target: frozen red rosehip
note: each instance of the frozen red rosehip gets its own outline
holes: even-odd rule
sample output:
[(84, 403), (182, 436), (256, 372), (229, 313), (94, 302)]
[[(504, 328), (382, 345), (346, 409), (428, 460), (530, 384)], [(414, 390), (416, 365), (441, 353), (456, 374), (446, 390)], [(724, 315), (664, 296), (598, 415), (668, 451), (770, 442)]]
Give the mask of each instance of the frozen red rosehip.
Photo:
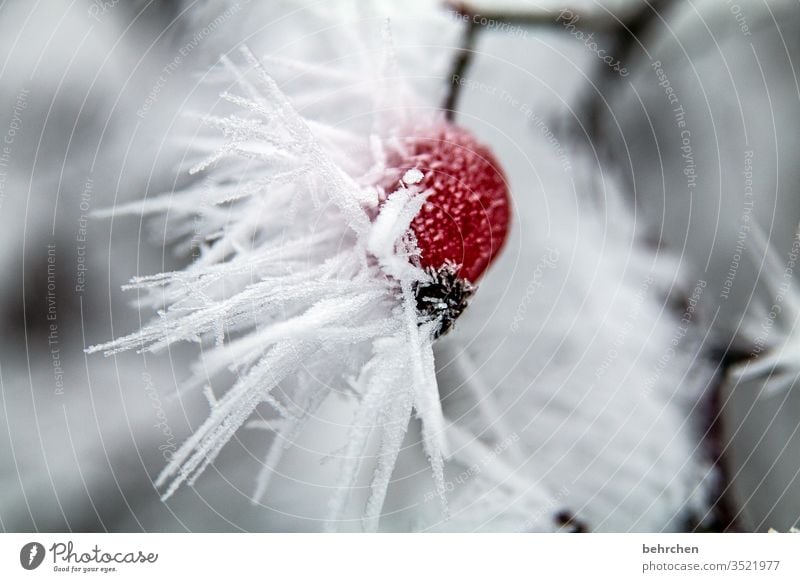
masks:
[(509, 228), (510, 204), (506, 179), (495, 158), (486, 146), (477, 141), (471, 133), (450, 123), (441, 122), (402, 140), (402, 145), (389, 159), (390, 171), (385, 185), (390, 192), (402, 177), (412, 169), (418, 188), (429, 193), (424, 205), (411, 224), (420, 253), (419, 264), (433, 276), (433, 282), (417, 286), (417, 306), (423, 318), (441, 317), (440, 334), (445, 333), (464, 308), (475, 284), (502, 248)]

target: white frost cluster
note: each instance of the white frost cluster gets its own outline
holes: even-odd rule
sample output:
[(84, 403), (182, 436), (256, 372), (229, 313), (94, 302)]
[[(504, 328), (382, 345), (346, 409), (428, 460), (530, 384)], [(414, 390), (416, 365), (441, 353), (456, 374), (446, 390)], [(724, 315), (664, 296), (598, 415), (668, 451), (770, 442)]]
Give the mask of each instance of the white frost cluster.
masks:
[[(342, 460), (339, 484), (331, 503), (330, 524), (336, 524), (358, 475), (372, 430), (378, 431), (380, 445), (363, 523), (366, 530), (376, 529), (394, 465), (413, 413), (421, 420), (424, 447), (432, 468), (434, 488), (444, 504), (443, 458), (445, 454), (444, 427), (434, 368), (432, 345), (435, 322), (420, 323), (412, 287), (429, 276), (411, 262), (416, 249), (408, 227), (426, 198), (413, 175), (377, 207), (383, 193), (374, 184), (385, 163), (383, 144), (392, 142), (392, 135), (377, 128), (367, 137), (302, 118), (253, 53), (243, 48), (241, 64), (223, 58), (224, 72), (234, 85), (221, 94), (233, 112), (203, 117), (214, 132), (195, 140), (204, 157), (191, 171), (207, 175), (184, 190), (113, 210), (117, 213), (169, 213), (172, 234), (202, 239), (202, 253), (187, 270), (136, 278), (128, 288), (147, 292), (144, 304), (158, 310), (158, 318), (139, 331), (89, 350), (111, 354), (132, 348), (155, 353), (181, 340), (201, 343), (204, 352), (185, 388), (204, 388), (210, 400), (211, 415), (178, 450), (157, 481), (167, 499), (183, 482), (193, 483), (263, 402), (272, 408), (267, 424), (276, 432), (258, 480), (254, 500), (262, 498), (284, 450), (294, 442), (307, 421), (331, 393), (352, 393), (360, 401)], [(217, 399), (209, 386), (226, 373), (235, 377), (231, 387)]]

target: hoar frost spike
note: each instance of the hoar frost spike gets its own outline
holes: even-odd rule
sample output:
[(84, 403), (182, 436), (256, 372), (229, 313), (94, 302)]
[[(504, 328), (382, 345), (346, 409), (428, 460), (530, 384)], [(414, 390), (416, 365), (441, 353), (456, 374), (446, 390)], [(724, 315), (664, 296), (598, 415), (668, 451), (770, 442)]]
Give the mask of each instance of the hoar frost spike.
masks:
[(414, 136), (403, 139), (400, 146), (389, 158), (390, 169), (384, 188), (390, 191), (400, 181), (409, 184), (415, 184), (427, 193), (426, 201), (410, 225), (419, 251), (419, 263), (430, 275), (430, 280), (415, 284), (417, 307), (423, 319), (440, 319), (436, 336), (446, 333), (463, 310), (475, 289), (474, 284), (499, 252), (507, 235), (510, 213), (506, 180), (491, 152), (467, 131), (442, 120)]

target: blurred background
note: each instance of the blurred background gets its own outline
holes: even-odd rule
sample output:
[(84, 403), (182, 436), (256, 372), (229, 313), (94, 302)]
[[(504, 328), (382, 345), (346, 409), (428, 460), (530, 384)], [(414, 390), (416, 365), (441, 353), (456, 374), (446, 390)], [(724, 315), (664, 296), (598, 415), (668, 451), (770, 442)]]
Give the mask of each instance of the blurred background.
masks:
[[(673, 291), (688, 304), (698, 281), (705, 290), (690, 303), (702, 317), (703, 356), (713, 363), (713, 393), (707, 397), (711, 430), (704, 442), (719, 463), (723, 531), (787, 530), (800, 520), (800, 396), (791, 367), (799, 296), (791, 267), (800, 210), (800, 34), (800, 4), (786, 0), (621, 0), (432, 2), (376, 3), (391, 19), (399, 56), (421, 96), (454, 111), (454, 118), (493, 146), (530, 213), (532, 229), (571, 231), (577, 227), (550, 209), (563, 205), (566, 216), (595, 216), (605, 230), (634, 228), (648, 252), (666, 255), (680, 277)], [(169, 143), (187, 127), (181, 113), (192, 107), (202, 76), (220, 57), (246, 41), (268, 49), (301, 51), (327, 30), (311, 3), (166, 0), (12, 0), (0, 4), (0, 455), (0, 527), (5, 531), (274, 531), (319, 529), (326, 498), (309, 492), (298, 507), (290, 471), (269, 505), (253, 507), (248, 500), (264, 435), (244, 430), (197, 485), (163, 504), (152, 480), (208, 409), (203, 394), (175, 395), (197, 347), (180, 346), (157, 358), (128, 352), (107, 358), (83, 353), (85, 348), (132, 331), (154, 315), (131, 304), (136, 295), (120, 290), (133, 276), (183, 268), (190, 259), (172, 251), (166, 226), (132, 218), (97, 219), (91, 213), (175, 188), (187, 181), (181, 150)], [(741, 377), (735, 371), (762, 348), (786, 354), (782, 369)], [(621, 519), (598, 529), (625, 531), (646, 526)], [(778, 371), (792, 380), (780, 390), (765, 389)], [(512, 255), (525, 258), (525, 239), (517, 232)], [(345, 12), (326, 42), (349, 29)], [(569, 375), (570, 360), (553, 363), (554, 374)], [(615, 215), (617, 195), (629, 210)], [(535, 263), (542, 251), (539, 247), (526, 258)], [(605, 288), (586, 288), (602, 298)]]

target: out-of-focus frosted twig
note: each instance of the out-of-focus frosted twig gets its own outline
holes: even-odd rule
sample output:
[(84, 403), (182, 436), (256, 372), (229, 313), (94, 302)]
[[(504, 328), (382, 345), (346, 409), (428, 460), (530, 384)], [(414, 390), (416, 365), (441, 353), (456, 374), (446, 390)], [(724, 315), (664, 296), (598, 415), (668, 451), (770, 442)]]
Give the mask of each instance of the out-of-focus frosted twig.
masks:
[(474, 48), (479, 28), (475, 23), (470, 21), (467, 25), (462, 36), (461, 46), (452, 66), (449, 77), (451, 85), (442, 108), (445, 113), (446, 120), (453, 121), (457, 107), (461, 84), (457, 81), (462, 77), (469, 66), (474, 52)]

